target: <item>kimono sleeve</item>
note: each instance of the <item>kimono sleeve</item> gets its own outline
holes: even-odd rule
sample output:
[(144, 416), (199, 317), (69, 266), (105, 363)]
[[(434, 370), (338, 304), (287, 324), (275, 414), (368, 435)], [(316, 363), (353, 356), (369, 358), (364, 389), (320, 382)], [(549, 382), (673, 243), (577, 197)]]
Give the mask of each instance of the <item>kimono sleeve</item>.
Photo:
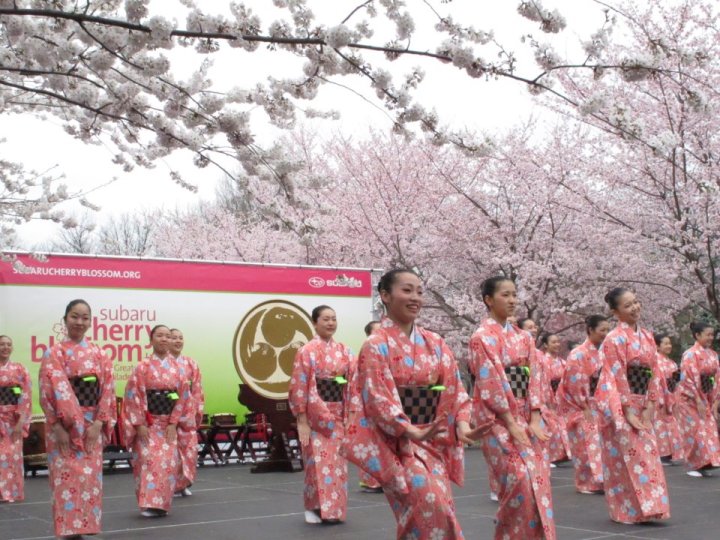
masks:
[[(530, 410), (537, 410), (542, 408), (545, 403), (546, 397), (543, 390), (546, 388), (550, 389), (549, 382), (545, 385), (544, 369), (540, 362), (534, 345), (531, 341), (532, 338), (526, 333), (525, 338), (526, 344), (529, 348), (528, 363), (530, 370), (529, 397)], [(550, 390), (550, 396), (547, 396), (547, 399), (554, 398)]]
[(348, 365), (348, 370), (347, 401), (348, 405), (347, 410), (348, 413), (360, 413), (363, 409), (361, 395), (361, 388), (359, 383), (358, 368), (358, 359), (352, 353), (349, 348), (346, 349), (349, 358)]
[(713, 354), (715, 358), (715, 363), (718, 367), (714, 376), (715, 378), (715, 382), (711, 396), (712, 399), (711, 404), (717, 404), (720, 397), (720, 387), (719, 389), (720, 381), (720, 364), (718, 364), (718, 359), (717, 355), (713, 350)]
[(192, 384), (191, 389), (195, 406), (195, 422), (198, 426), (201, 424), (204, 411), (205, 396), (202, 381), (202, 376), (198, 362), (192, 361), (193, 365)]
[(498, 345), (496, 337), (476, 332), (471, 338), (469, 346), (469, 365), (475, 380), (475, 386), (473, 398), (473, 420), (476, 427), (494, 421), (496, 417), (510, 411), (510, 406), (508, 402), (503, 382), (497, 367), (498, 361), (495, 357), (495, 349)]
[(400, 405), (393, 377), (387, 362), (389, 351), (387, 343), (371, 338), (364, 343), (359, 356), (359, 374), (365, 411), (368, 416), (380, 430), (393, 437), (401, 437), (405, 432), (410, 422)]
[(180, 398), (179, 403), (176, 404), (171, 413), (168, 420), (169, 424), (179, 425), (187, 429), (192, 429), (195, 421), (195, 403), (193, 398), (188, 380), (186, 378), (182, 378), (179, 383), (178, 394)]
[(586, 374), (583, 368), (583, 363), (585, 356), (582, 351), (574, 351), (571, 355), (567, 362), (562, 382), (563, 393), (562, 397), (566, 402), (571, 404), (580, 409), (584, 409), (589, 407), (589, 378)]
[(604, 367), (612, 376), (614, 380), (614, 385), (621, 407), (629, 405), (631, 393), (627, 378), (626, 341), (624, 336), (613, 339), (607, 340), (603, 344), (603, 357)]
[(124, 438), (128, 447), (132, 445), (136, 432), (138, 426), (147, 426), (147, 402), (145, 378), (146, 365), (144, 361), (136, 366), (126, 384), (125, 393), (123, 403), (123, 415), (122, 413)]
[(53, 425), (58, 421), (57, 408), (57, 404), (54, 386), (52, 379), (52, 371), (55, 367), (55, 361), (51, 348), (45, 352), (39, 371), (39, 382), (38, 386), (39, 396), (39, 402), (45, 416), (48, 425)]
[(648, 386), (647, 399), (651, 402), (664, 402), (663, 397), (667, 390), (667, 388), (664, 373), (657, 359), (657, 355), (652, 355), (651, 367), (653, 374)]
[(22, 389), (22, 393), (18, 405), (16, 416), (17, 420), (22, 419), (23, 436), (26, 437), (29, 435), (29, 429), (31, 421), (32, 410), (32, 385), (31, 378), (27, 369), (23, 365), (18, 365), (19, 377), (19, 385)]
[(309, 395), (309, 387), (312, 377), (310, 364), (311, 358), (306, 345), (297, 352), (293, 366), (293, 370), (289, 385), (288, 399), (291, 412), (296, 417), (307, 412), (307, 406)]
[(700, 394), (700, 372), (698, 366), (696, 353), (691, 349), (684, 353), (681, 364), (681, 380), (680, 391), (682, 396), (690, 400), (696, 400)]
[(96, 347), (94, 352), (96, 356), (96, 361), (100, 367), (101, 392), (95, 416), (95, 420), (100, 420), (103, 424), (103, 432), (106, 440), (110, 440), (117, 418), (117, 405), (115, 384), (112, 367), (112, 363), (103, 351)]

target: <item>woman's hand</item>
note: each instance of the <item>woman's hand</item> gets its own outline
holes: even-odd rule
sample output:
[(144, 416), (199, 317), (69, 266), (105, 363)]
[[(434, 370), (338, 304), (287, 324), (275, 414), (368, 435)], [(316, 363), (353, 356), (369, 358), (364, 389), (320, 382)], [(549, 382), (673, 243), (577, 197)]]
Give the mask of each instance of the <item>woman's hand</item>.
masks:
[(478, 441), (484, 433), (488, 430), (488, 426), (482, 426), (472, 429), (467, 421), (458, 421), (456, 427), (456, 434), (459, 441), (465, 444), (471, 445)]
[(516, 444), (522, 446), (530, 446), (531, 444), (530, 439), (526, 430), (524, 427), (513, 419), (512, 421), (506, 424), (506, 428)]
[(629, 412), (625, 414), (626, 420), (631, 427), (639, 431), (644, 431), (648, 429), (648, 426), (646, 426), (642, 419), (633, 413)]
[(306, 413), (300, 413), (297, 418), (297, 423), (298, 437), (300, 442), (302, 446), (309, 444), (311, 432), (311, 429), (308, 422)]
[(143, 445), (147, 445), (149, 441), (149, 434), (147, 426), (143, 425), (136, 426), (137, 438)]
[(539, 410), (533, 410), (531, 413), (531, 420), (529, 424), (529, 428), (531, 432), (539, 441), (544, 442), (550, 439), (550, 434), (545, 431), (542, 424), (542, 416)]
[(173, 444), (177, 441), (177, 424), (169, 424), (166, 429), (165, 434), (166, 443)]
[(23, 433), (23, 423), (22, 419), (17, 422), (17, 423), (13, 429), (11, 435), (12, 440), (16, 442), (22, 439)]
[(447, 417), (443, 415), (432, 423), (422, 428), (409, 424), (407, 426), (404, 435), (407, 438), (413, 441), (419, 442), (429, 440), (440, 434), (447, 432)]
[(592, 423), (593, 419), (592, 411), (590, 407), (586, 407), (588, 408), (583, 409), (583, 415), (586, 422), (591, 423)]
[(65, 455), (69, 454), (70, 448), (70, 438), (69, 433), (65, 429), (60, 422), (54, 423), (53, 432), (57, 443), (58, 449), (61, 455)]
[(102, 421), (96, 421), (85, 431), (85, 450), (89, 453), (93, 452), (96, 445), (99, 441), (100, 436), (102, 427)]

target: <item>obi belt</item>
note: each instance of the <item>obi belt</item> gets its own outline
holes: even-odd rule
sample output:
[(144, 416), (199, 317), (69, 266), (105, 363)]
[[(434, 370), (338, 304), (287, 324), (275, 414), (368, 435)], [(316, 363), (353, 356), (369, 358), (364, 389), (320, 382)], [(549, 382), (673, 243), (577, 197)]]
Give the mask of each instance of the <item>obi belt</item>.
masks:
[(446, 388), (435, 384), (434, 386), (399, 386), (397, 390), (404, 412), (409, 418), (413, 425), (429, 424), (435, 420), (437, 409), (442, 391)]
[(22, 394), (22, 388), (19, 386), (0, 386), (0, 405), (18, 405), (20, 398)]
[(650, 381), (652, 377), (652, 371), (649, 367), (641, 365), (628, 365), (627, 370), (627, 378), (630, 389), (633, 394), (646, 395)]
[(148, 412), (152, 415), (161, 416), (171, 414), (179, 397), (176, 390), (167, 389), (163, 390), (151, 389), (146, 392), (147, 398)]
[(318, 394), (324, 402), (343, 402), (343, 397), (344, 387), (347, 383), (347, 380), (342, 376), (331, 378), (317, 378), (316, 381)]
[(675, 391), (680, 380), (681, 374), (679, 370), (674, 372), (671, 376), (666, 378), (666, 383), (668, 389), (671, 393)]
[(70, 378), (69, 380), (79, 404), (82, 407), (96, 407), (100, 398), (100, 386), (98, 378), (95, 374), (88, 374)]
[(527, 398), (528, 394), (530, 378), (530, 368), (526, 366), (510, 366), (505, 368), (505, 373), (513, 395), (517, 398)]
[(712, 392), (714, 388), (715, 384), (715, 380), (714, 375), (707, 375), (701, 374), (700, 377), (701, 384), (701, 388), (702, 392), (708, 394)]

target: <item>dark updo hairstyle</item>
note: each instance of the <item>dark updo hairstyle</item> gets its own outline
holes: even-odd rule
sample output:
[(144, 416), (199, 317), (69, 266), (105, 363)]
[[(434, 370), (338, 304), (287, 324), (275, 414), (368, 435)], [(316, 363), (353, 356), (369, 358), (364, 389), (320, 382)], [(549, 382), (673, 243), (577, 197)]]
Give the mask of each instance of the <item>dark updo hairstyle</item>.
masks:
[(323, 311), (324, 311), (328, 309), (335, 311), (330, 306), (326, 305), (319, 305), (312, 310), (311, 314), (311, 318), (313, 323), (317, 323)]
[(653, 335), (656, 346), (660, 346), (662, 342), (665, 338), (670, 338), (669, 334), (662, 332), (658, 332)]
[(365, 335), (369, 337), (371, 334), (373, 325), (378, 324), (380, 324), (380, 321), (374, 320), (366, 324), (364, 328)]
[(81, 304), (87, 306), (87, 307), (91, 314), (92, 312), (90, 305), (84, 300), (82, 299), (76, 299), (72, 301), (66, 306), (66, 307), (63, 319), (64, 320), (66, 319), (70, 311), (76, 306)]
[(701, 333), (708, 328), (714, 328), (711, 324), (705, 321), (695, 320), (690, 324), (690, 328), (693, 338), (696, 338), (697, 335)]
[(543, 346), (547, 346), (549, 342), (550, 337), (558, 335), (554, 333), (543, 333), (540, 338), (540, 345)]
[(602, 322), (606, 322), (608, 319), (604, 315), (591, 315), (585, 318), (585, 324), (587, 333), (590, 333), (590, 331), (595, 330)]
[(158, 324), (151, 329), (150, 334), (150, 339), (152, 340), (157, 330), (158, 330), (161, 328), (167, 328), (169, 331), (169, 329), (166, 325), (162, 324)]
[(395, 268), (385, 273), (380, 279), (377, 286), (377, 289), (379, 293), (385, 292), (390, 293), (394, 284), (397, 280), (397, 276), (401, 274), (408, 273), (414, 275), (419, 278), (418, 272), (408, 268)]
[(485, 299), (488, 296), (492, 297), (497, 290), (500, 283), (507, 281), (514, 282), (511, 278), (503, 275), (499, 275), (486, 279), (482, 284), (481, 289), (482, 299), (486, 306), (489, 307)]
[(12, 343), (12, 338), (10, 338), (10, 336), (2, 334), (1, 336), (0, 334), (0, 339), (4, 338), (9, 339)]
[(524, 324), (528, 321), (532, 321), (532, 318), (528, 317), (525, 317), (518, 319), (517, 324), (518, 328), (523, 329)]
[(617, 287), (612, 289), (605, 295), (604, 300), (608, 306), (612, 310), (616, 310), (618, 307), (618, 303), (621, 296), (627, 292), (631, 292), (627, 289), (622, 287)]

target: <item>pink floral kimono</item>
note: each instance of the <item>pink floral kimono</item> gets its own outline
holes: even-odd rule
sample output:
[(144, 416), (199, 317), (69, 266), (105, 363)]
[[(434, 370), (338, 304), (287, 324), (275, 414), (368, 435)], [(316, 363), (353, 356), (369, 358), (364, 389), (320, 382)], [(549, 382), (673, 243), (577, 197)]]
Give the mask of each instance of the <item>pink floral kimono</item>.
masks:
[[(397, 522), (397, 538), (423, 540), (442, 538), (448, 540), (463, 538), (461, 529), (456, 517), (450, 481), (462, 486), (464, 475), (463, 460), (464, 448), (457, 438), (455, 426), (457, 421), (470, 421), (470, 403), (453, 356), (443, 339), (435, 334), (416, 325), (409, 337), (391, 319), (383, 318), (379, 329), (365, 341), (360, 354), (358, 366), (358, 385), (361, 395), (362, 407), (350, 426), (344, 449), (348, 459), (373, 476), (381, 484)], [(447, 418), (447, 432), (428, 441), (415, 442), (403, 436), (408, 424), (425, 425), (435, 418)]]
[[(585, 342), (571, 351), (566, 362), (565, 371), (556, 395), (559, 403), (559, 414), (565, 418), (566, 426), (575, 473), (575, 489), (580, 492), (590, 492), (603, 490), (602, 462), (597, 413), (594, 396), (599, 378), (601, 366), (598, 349), (588, 339)], [(584, 410), (589, 408), (592, 416), (591, 420), (586, 417)]]
[[(678, 395), (679, 419), (684, 438), (685, 457), (689, 470), (698, 470), (704, 467), (720, 467), (720, 448), (717, 425), (712, 414), (712, 407), (717, 403), (718, 385), (720, 373), (717, 353), (711, 349), (702, 347), (697, 343), (683, 354), (681, 365), (681, 380), (677, 389)], [(704, 412), (698, 410), (697, 400), (703, 404)]]
[(663, 384), (660, 402), (656, 410), (654, 426), (660, 456), (670, 456), (673, 460), (678, 461), (685, 459), (683, 438), (677, 417), (682, 414), (679, 410), (676, 391), (679, 384), (680, 369), (677, 363), (658, 352), (658, 365), (663, 378)]
[[(508, 539), (527, 540), (538, 539), (555, 540), (556, 534), (550, 480), (549, 459), (544, 444), (530, 435), (531, 447), (518, 448), (499, 416), (508, 412), (527, 430), (532, 410), (543, 410), (543, 371), (537, 360), (535, 347), (530, 335), (511, 324), (503, 326), (489, 317), (475, 332), (470, 341), (469, 367), (475, 379), (473, 398), (473, 417), (475, 426), (490, 425), (490, 429), (480, 442), (489, 468), (500, 481), (499, 508), (496, 517), (495, 539), (500, 540)], [(525, 397), (515, 397), (510, 385), (517, 380), (519, 372), (526, 373), (529, 368), (529, 379)]]
[[(289, 402), (292, 413), (297, 416), (305, 412), (311, 429), (310, 442), (302, 447), (305, 470), (304, 506), (307, 511), (319, 511), (321, 519), (345, 521), (347, 508), (347, 462), (340, 452), (345, 433), (345, 422), (352, 409), (350, 385), (356, 370), (356, 361), (348, 347), (333, 340), (326, 341), (316, 336), (299, 350), (296, 356), (289, 388)], [(337, 382), (336, 377), (341, 377), (346, 382)]]
[(175, 490), (180, 491), (190, 486), (194, 483), (197, 471), (198, 457), (198, 441), (197, 428), (201, 425), (204, 407), (204, 396), (201, 373), (197, 362), (189, 357), (181, 355), (176, 359), (182, 376), (187, 378), (193, 403), (191, 408), (195, 411), (194, 415), (188, 414), (188, 422), (177, 426), (178, 441), (179, 465)]
[[(31, 414), (31, 383), (29, 373), (24, 366), (15, 362), (9, 361), (4, 364), (0, 364), (0, 500), (10, 502), (20, 501), (24, 499), (23, 438), (28, 436)], [(13, 437), (13, 430), (22, 416), (22, 425), (23, 429), (22, 436), (16, 440)]]
[[(101, 532), (102, 496), (102, 456), (104, 445), (109, 441), (117, 416), (115, 389), (111, 362), (98, 346), (83, 339), (78, 343), (68, 340), (56, 344), (47, 351), (42, 361), (39, 376), (40, 404), (46, 416), (46, 445), (48, 457), (50, 487), (52, 495), (55, 532), (56, 536), (65, 536), (97, 534)], [(104, 422), (101, 438), (90, 454), (85, 449), (84, 432), (97, 420)], [(60, 453), (53, 427), (60, 422), (70, 436), (70, 451), (67, 455)]]
[(662, 375), (657, 365), (657, 352), (652, 332), (639, 328), (635, 330), (623, 321), (606, 336), (600, 351), (602, 370), (595, 397), (600, 416), (600, 432), (602, 443), (603, 472), (605, 495), (611, 519), (618, 522), (633, 523), (670, 517), (669, 497), (664, 473), (657, 447), (653, 430), (638, 430), (630, 426), (625, 417), (623, 406), (639, 417), (648, 400), (657, 403), (662, 389), (661, 383)]
[(565, 371), (566, 361), (560, 357), (543, 354), (543, 360), (544, 396), (543, 400), (544, 406), (542, 411), (543, 419), (551, 436), (547, 444), (550, 462), (564, 461), (570, 458), (568, 438), (565, 419), (558, 411), (558, 404), (557, 391)]
[[(133, 453), (133, 469), (137, 501), (141, 509), (151, 508), (169, 511), (176, 488), (179, 459), (177, 442), (167, 442), (166, 431), (169, 424), (176, 424), (178, 433), (185, 429), (191, 429), (195, 422), (196, 407), (190, 393), (187, 374), (175, 358), (169, 355), (162, 359), (153, 353), (137, 365), (126, 385), (123, 414), (125, 441)], [(137, 435), (137, 428), (140, 424), (148, 427), (149, 442), (144, 444)]]

